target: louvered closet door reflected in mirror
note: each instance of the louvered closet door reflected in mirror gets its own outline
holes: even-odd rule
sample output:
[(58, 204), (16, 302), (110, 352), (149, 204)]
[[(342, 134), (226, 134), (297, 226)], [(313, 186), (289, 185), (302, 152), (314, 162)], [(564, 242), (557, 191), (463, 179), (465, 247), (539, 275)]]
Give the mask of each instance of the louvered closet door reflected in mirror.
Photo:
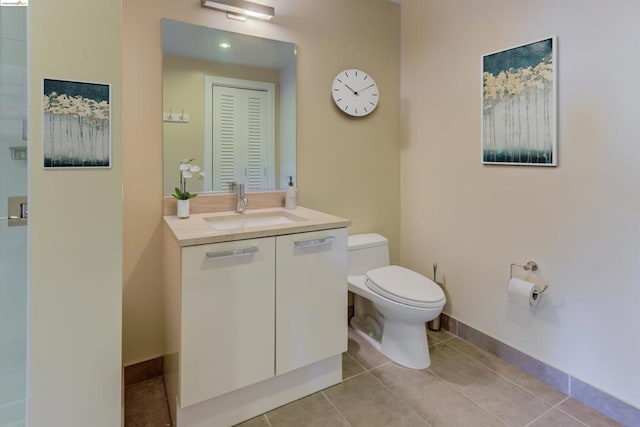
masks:
[(274, 107), (270, 102), (274, 97), (269, 92), (271, 84), (266, 84), (266, 88), (249, 88), (212, 84), (212, 134), (211, 143), (212, 169), (208, 175), (214, 192), (228, 190), (230, 182), (245, 183), (247, 191), (258, 191), (275, 187), (276, 180)]

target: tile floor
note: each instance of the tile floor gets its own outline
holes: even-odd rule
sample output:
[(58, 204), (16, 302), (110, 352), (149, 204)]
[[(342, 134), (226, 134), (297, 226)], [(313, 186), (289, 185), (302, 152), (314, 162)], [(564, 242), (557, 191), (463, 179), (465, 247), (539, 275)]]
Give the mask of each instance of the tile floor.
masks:
[(141, 382), (125, 386), (125, 427), (171, 427), (171, 422), (163, 377), (156, 377)]
[[(349, 333), (348, 352), (343, 354), (343, 382), (339, 384), (254, 418), (239, 425), (243, 427), (386, 426), (458, 426), (462, 427), (507, 426), (556, 427), (615, 426), (619, 424), (494, 356), (445, 331), (434, 333), (429, 331), (430, 348), (432, 363), (428, 369), (419, 371), (409, 369), (393, 364), (350, 329)], [(166, 427), (168, 419), (162, 379), (152, 379), (126, 387), (125, 427)]]

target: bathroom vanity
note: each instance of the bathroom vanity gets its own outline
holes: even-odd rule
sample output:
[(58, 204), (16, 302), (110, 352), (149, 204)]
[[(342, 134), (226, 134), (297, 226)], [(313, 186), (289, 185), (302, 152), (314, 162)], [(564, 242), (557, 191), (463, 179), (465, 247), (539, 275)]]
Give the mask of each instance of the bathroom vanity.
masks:
[(173, 424), (178, 427), (207, 426), (230, 426), (342, 381), (341, 355), (347, 348), (347, 232), (348, 220), (300, 207), (292, 210), (278, 208), (258, 209), (242, 214), (227, 212), (196, 214), (185, 220), (172, 216), (165, 216), (164, 257), (165, 279), (165, 380)]

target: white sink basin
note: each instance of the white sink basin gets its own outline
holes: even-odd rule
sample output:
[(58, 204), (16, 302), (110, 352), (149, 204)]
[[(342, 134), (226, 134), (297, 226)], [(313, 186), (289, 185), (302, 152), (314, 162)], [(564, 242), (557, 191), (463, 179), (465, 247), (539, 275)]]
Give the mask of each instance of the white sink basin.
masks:
[(204, 218), (214, 229), (219, 230), (245, 229), (252, 228), (260, 228), (269, 227), (292, 224), (298, 222), (305, 221), (305, 218), (283, 211), (275, 211), (271, 212), (247, 213), (222, 216), (215, 216)]

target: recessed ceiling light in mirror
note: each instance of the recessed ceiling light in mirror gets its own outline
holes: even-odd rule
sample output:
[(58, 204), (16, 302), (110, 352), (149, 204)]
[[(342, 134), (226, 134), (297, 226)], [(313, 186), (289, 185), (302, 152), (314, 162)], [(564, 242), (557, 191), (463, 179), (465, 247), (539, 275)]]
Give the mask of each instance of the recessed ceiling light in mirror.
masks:
[(226, 42), (221, 42), (220, 44), (219, 42), (219, 47), (224, 49), (228, 49), (231, 48), (231, 44)]

